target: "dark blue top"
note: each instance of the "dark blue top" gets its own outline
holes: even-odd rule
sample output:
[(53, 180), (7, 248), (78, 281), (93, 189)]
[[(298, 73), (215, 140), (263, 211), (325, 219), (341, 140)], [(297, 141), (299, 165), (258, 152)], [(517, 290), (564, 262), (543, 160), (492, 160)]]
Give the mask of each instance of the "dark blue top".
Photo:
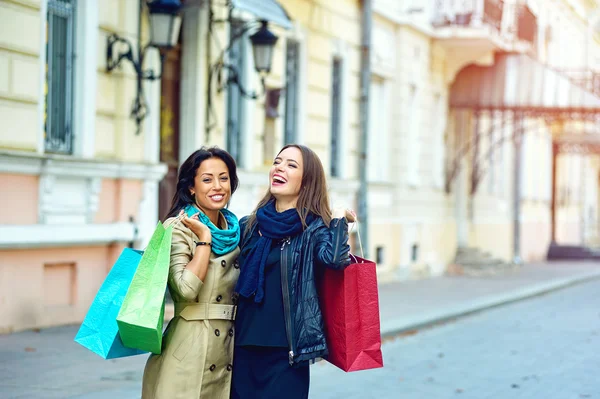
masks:
[[(235, 341), (235, 346), (254, 346), (289, 347), (286, 334), (281, 283), (281, 248), (279, 242), (274, 242), (270, 250), (265, 267), (265, 295), (262, 303), (256, 303), (253, 297), (247, 298), (240, 296), (238, 306), (235, 323), (236, 336)], [(239, 259), (240, 268), (244, 267), (244, 257), (256, 244), (259, 237), (257, 232), (250, 239), (243, 249)]]

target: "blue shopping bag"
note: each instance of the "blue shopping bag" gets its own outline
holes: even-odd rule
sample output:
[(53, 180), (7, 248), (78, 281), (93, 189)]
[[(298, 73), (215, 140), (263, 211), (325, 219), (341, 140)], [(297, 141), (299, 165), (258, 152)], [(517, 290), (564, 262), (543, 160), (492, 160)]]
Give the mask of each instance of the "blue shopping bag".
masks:
[(105, 279), (89, 309), (87, 314), (76, 336), (75, 341), (105, 359), (111, 359), (142, 354), (148, 352), (130, 348), (124, 346), (119, 335), (116, 319), (133, 278), (144, 252), (125, 248)]

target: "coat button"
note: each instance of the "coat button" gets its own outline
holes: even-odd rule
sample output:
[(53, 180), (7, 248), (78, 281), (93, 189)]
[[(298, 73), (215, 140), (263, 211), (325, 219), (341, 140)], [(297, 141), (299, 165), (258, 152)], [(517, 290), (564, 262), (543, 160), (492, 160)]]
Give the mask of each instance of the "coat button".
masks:
[(234, 333), (233, 329), (230, 329), (229, 332), (229, 336), (232, 337), (233, 337)]
[(220, 332), (219, 329), (216, 329), (215, 332), (215, 334), (217, 337), (220, 336)]
[(238, 300), (239, 294), (235, 293), (234, 293), (231, 298), (232, 300), (232, 302), (235, 306), (238, 302)]
[(226, 368), (228, 370), (226, 371), (231, 371), (232, 369), (232, 365), (230, 364), (228, 364)]
[(239, 269), (240, 268), (239, 263), (239, 262), (236, 258), (236, 261), (234, 263), (234, 267), (235, 269)]
[(221, 266), (224, 267), (226, 267), (226, 261), (224, 260), (221, 261)]
[(222, 295), (218, 295), (216, 299), (217, 302), (220, 302), (222, 299)]
[(209, 369), (211, 372), (215, 370), (216, 369), (216, 365), (214, 364), (212, 364), (209, 368)]

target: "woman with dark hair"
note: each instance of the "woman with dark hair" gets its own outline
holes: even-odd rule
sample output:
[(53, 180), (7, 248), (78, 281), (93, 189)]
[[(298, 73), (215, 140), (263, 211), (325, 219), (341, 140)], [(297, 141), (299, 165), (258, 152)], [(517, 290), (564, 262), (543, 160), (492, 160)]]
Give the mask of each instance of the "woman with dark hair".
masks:
[(328, 353), (315, 280), (325, 267), (343, 269), (349, 264), (348, 221), (354, 221), (354, 214), (349, 211), (330, 211), (325, 173), (318, 157), (311, 149), (301, 145), (288, 145), (281, 150), (275, 159), (269, 175), (269, 190), (251, 215), (241, 220), (242, 237), (240, 259), (241, 273), (235, 290), (240, 296), (235, 324), (236, 334), (231, 398), (261, 398), (308, 398), (309, 386), (309, 362)]
[(201, 398), (230, 398), (233, 349), (233, 322), (236, 308), (232, 294), (239, 275), (237, 259), (239, 252), (240, 229), (236, 216), (225, 208), (238, 185), (235, 160), (225, 151), (214, 147), (196, 150), (180, 167), (177, 188), (168, 217), (164, 224), (173, 226), (168, 284), (168, 288), (174, 303), (175, 313), (164, 334), (161, 355), (151, 355), (147, 362), (143, 378), (142, 399)]

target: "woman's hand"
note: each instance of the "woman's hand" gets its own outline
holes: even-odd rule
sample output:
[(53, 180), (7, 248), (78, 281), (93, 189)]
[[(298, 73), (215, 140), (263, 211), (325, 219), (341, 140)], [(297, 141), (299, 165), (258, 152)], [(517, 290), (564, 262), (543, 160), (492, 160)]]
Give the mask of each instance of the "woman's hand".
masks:
[(345, 217), (349, 223), (355, 222), (356, 220), (356, 215), (354, 211), (349, 209), (348, 209), (337, 208), (332, 211), (332, 217), (335, 218), (341, 218)]
[(192, 217), (188, 217), (183, 210), (180, 213), (182, 223), (192, 231), (202, 241), (207, 242), (211, 242), (211, 238), (212, 238), (210, 230), (207, 225), (199, 221), (199, 213), (194, 214)]

